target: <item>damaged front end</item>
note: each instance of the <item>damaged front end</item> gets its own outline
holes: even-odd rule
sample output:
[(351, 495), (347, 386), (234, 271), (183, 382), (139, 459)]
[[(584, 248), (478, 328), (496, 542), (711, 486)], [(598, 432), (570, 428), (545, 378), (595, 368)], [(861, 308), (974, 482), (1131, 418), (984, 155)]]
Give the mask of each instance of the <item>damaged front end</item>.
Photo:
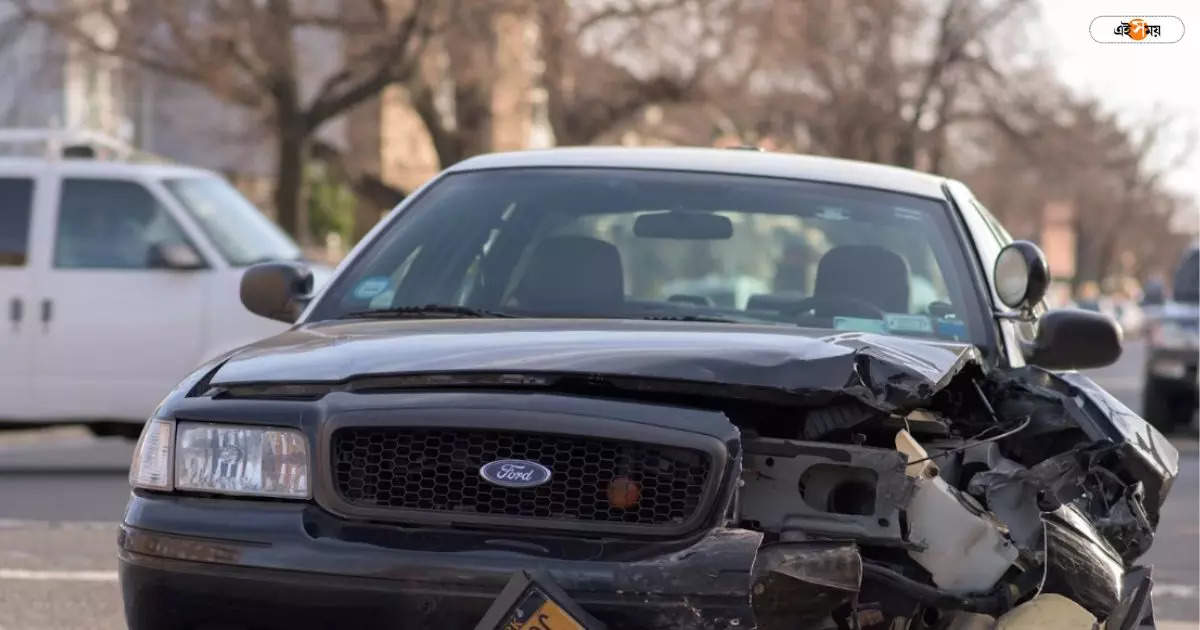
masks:
[(968, 349), (907, 355), (898, 347), (860, 344), (842, 398), (803, 413), (802, 423), (738, 423), (743, 437), (742, 475), (731, 513), (735, 525), (764, 533), (753, 573), (751, 600), (759, 628), (1095, 628), (1152, 628), (1150, 569), (1134, 563), (1150, 546), (1159, 511), (1177, 471), (1177, 452), (1151, 427), (1081, 375), (1061, 376), (1035, 368), (985, 373)]
[[(327, 330), (297, 329), (271, 343), (319, 348), (337, 361), (292, 361), (292, 353), (264, 348), (221, 365), (184, 389), (195, 399), (291, 398), (377, 406), (378, 423), (393, 426), (437, 421), (559, 435), (579, 434), (687, 446), (678, 433), (719, 442), (722, 453), (699, 521), (670, 523), (670, 534), (602, 537), (567, 517), (545, 520), (483, 514), (470, 502), (443, 506), (453, 516), (429, 522), (479, 537), (480, 518), (513, 525), (504, 538), (487, 534), (485, 555), (459, 546), (451, 553), (420, 553), (422, 566), (435, 561), (453, 565), (429, 578), (484, 592), (496, 577), (527, 569), (532, 555), (554, 583), (611, 628), (921, 629), (1152, 628), (1150, 568), (1136, 565), (1152, 541), (1161, 508), (1178, 470), (1178, 454), (1162, 435), (1082, 375), (989, 367), (973, 346), (860, 333), (817, 337), (742, 331), (686, 333), (649, 324), (573, 334), (569, 352), (542, 332), (523, 337), (508, 328), (534, 325), (514, 319), (501, 334), (483, 339), (489, 329), (426, 335), (442, 352), (417, 344), (393, 344), (385, 333), (339, 336)], [(613, 461), (606, 488), (627, 504), (670, 488), (640, 488), (629, 461)], [(341, 354), (349, 346), (378, 368), (373, 374), (354, 374)], [(477, 458), (429, 459), (458, 471), (478, 472)], [(654, 458), (654, 468), (667, 475), (685, 459)], [(405, 515), (371, 511), (407, 524)], [(514, 401), (516, 391), (545, 394)]]

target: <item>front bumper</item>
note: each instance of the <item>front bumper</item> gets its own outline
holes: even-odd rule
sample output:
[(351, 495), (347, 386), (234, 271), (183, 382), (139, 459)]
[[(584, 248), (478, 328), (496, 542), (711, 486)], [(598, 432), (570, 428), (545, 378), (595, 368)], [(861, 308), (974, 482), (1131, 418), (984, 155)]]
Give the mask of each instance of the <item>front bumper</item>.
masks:
[(473, 627), (516, 570), (539, 569), (609, 628), (721, 628), (754, 626), (750, 600), (751, 570), (762, 535), (747, 530), (717, 529), (685, 545), (622, 557), (566, 560), (533, 544), (509, 541), (487, 534), (456, 534), (369, 524), (346, 524), (313, 505), (136, 494), (132, 497), (119, 536), (120, 576), (129, 628), (309, 628), (364, 627), (380, 628)]

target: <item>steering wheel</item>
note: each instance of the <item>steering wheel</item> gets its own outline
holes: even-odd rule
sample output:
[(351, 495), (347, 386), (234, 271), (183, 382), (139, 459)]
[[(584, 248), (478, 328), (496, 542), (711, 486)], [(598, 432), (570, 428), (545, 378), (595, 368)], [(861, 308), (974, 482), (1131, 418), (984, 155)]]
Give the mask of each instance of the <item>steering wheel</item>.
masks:
[(885, 312), (877, 306), (867, 301), (854, 297), (834, 295), (830, 296), (814, 296), (806, 298), (791, 306), (788, 310), (796, 315), (811, 311), (817, 316), (825, 316), (832, 317), (838, 315), (862, 317), (883, 320), (886, 316)]

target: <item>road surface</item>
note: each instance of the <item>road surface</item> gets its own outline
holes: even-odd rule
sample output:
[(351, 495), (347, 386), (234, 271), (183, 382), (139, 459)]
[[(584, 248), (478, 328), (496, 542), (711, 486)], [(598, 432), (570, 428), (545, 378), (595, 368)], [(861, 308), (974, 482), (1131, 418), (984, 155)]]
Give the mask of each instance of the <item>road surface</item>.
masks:
[[(96, 439), (79, 429), (57, 429), (43, 432), (0, 434), (0, 630), (91, 628), (106, 630), (124, 627), (115, 569), (116, 528), (127, 497), (126, 472), (132, 445), (119, 439)], [(1195, 437), (1177, 436), (1174, 441), (1182, 452), (1181, 474), (1164, 510), (1158, 535), (1146, 561), (1155, 566), (1157, 608), (1164, 630), (1196, 629), (1200, 620), (1197, 586), (1200, 528), (1197, 521), (1200, 478)], [(1094, 378), (1134, 410), (1140, 409), (1140, 374), (1144, 353), (1140, 344), (1132, 343), (1118, 364), (1095, 372)]]

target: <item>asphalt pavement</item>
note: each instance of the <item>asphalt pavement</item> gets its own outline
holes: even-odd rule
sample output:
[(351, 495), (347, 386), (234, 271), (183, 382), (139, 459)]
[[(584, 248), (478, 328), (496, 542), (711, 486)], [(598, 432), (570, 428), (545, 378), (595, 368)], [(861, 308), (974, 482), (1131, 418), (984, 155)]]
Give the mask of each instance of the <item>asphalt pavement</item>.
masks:
[[(133, 443), (117, 438), (95, 438), (80, 428), (64, 428), (41, 431), (0, 434), (0, 630), (59, 629), (116, 629), (125, 627), (115, 569), (116, 528), (128, 497), (126, 476)], [(1197, 575), (1200, 570), (1200, 470), (1195, 436), (1182, 435), (1172, 438), (1181, 452), (1181, 473), (1165, 507), (1155, 543), (1144, 562), (1155, 565), (1155, 602), (1163, 630), (1195, 629), (1200, 626), (1200, 607)], [(1117, 364), (1094, 372), (1093, 378), (1133, 409), (1140, 409), (1143, 345), (1134, 341)]]

